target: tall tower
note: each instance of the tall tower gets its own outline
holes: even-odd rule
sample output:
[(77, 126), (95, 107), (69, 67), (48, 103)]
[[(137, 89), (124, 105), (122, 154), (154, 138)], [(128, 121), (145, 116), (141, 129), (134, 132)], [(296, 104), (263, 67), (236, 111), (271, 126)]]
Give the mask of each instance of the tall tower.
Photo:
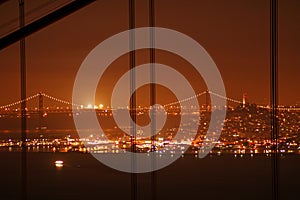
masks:
[(243, 93), (243, 108), (244, 108), (247, 102), (247, 93)]
[(206, 90), (205, 95), (205, 100), (206, 112), (210, 112), (210, 108), (209, 101), (210, 99), (209, 92), (210, 91)]
[(39, 127), (38, 127), (41, 132), (43, 125), (43, 109), (44, 105), (42, 104), (44, 104), (43, 99), (43, 93), (41, 92), (39, 92), (38, 100), (39, 100), (38, 112), (39, 116)]

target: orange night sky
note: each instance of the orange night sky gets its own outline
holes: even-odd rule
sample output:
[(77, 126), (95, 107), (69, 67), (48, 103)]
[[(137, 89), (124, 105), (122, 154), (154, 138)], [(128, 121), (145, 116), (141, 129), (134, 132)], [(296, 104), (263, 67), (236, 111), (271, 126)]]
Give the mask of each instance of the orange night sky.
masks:
[[(267, 104), (269, 100), (269, 7), (269, 0), (229, 0), (225, 1), (221, 0), (206, 1), (202, 0), (181, 1), (177, 0), (157, 0), (155, 9), (156, 26), (173, 29), (188, 35), (200, 43), (212, 57), (218, 66), (224, 81), (228, 97), (241, 100), (243, 92), (247, 92), (250, 102), (261, 104)], [(73, 83), (78, 69), (86, 56), (95, 46), (108, 37), (128, 29), (128, 2), (123, 0), (105, 1), (98, 1), (28, 37), (26, 41), (27, 71), (27, 92), (28, 96), (41, 90), (62, 99), (71, 100)], [(296, 0), (279, 0), (279, 104), (300, 104), (299, 88), (300, 62), (300, 22), (300, 2)], [(1, 92), (0, 105), (19, 100), (20, 93), (19, 56), (19, 44), (17, 43), (0, 51), (0, 78)], [(148, 26), (148, 1), (136, 1), (136, 27), (142, 27)], [(17, 10), (9, 3), (4, 3), (0, 8), (0, 24), (3, 24), (18, 16)], [(180, 60), (158, 55), (157, 59), (169, 65), (186, 66)], [(147, 52), (137, 56), (137, 62), (145, 62), (148, 58)], [(115, 63), (121, 67), (128, 67), (128, 58)], [(29, 0), (26, 6), (27, 12), (38, 6)], [(101, 97), (101, 91), (98, 91), (99, 101), (106, 103), (107, 99)], [(206, 89), (199, 79), (199, 91)], [(37, 11), (36, 16), (41, 15), (42, 11)], [(191, 75), (191, 80), (196, 78)]]

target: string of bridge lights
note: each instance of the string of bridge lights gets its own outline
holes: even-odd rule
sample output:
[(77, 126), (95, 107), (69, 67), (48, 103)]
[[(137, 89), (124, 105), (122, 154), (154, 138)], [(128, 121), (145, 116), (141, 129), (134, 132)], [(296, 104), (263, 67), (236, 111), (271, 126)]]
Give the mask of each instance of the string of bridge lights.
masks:
[(40, 94), (38, 93), (33, 95), (29, 97), (28, 97), (25, 99), (14, 102), (6, 105), (0, 106), (0, 109), (4, 109), (9, 108), (16, 105), (20, 104), (26, 101), (26, 102), (35, 98), (39, 96)]
[(187, 98), (180, 100), (170, 103), (163, 105), (163, 107), (167, 107), (180, 103), (184, 102), (189, 101), (196, 98), (201, 96), (207, 93), (206, 92), (205, 90), (204, 92), (202, 92), (200, 93)]
[(80, 107), (84, 106), (82, 105), (76, 104), (63, 100), (57, 98), (46, 94), (44, 93), (37, 93), (33, 95), (28, 97), (25, 99), (21, 100), (8, 104), (1, 106), (0, 105), (0, 109), (4, 109), (9, 108), (22, 103), (26, 101), (27, 102), (31, 100), (40, 96), (41, 95), (47, 98), (58, 102), (61, 103), (74, 106)]
[[(26, 98), (27, 99), (20, 100), (15, 102), (0, 106), (0, 109), (6, 109), (22, 103), (25, 101), (27, 102), (31, 100), (40, 96), (41, 95), (47, 98), (55, 101), (61, 103), (69, 105), (78, 107), (83, 108), (83, 105), (79, 104), (75, 104), (71, 102), (60, 99), (50, 95), (48, 95), (44, 93), (37, 93), (33, 95)], [(179, 103), (186, 102), (204, 95), (208, 93), (214, 95), (218, 97), (234, 103), (243, 104), (243, 102), (238, 100), (233, 99), (225, 96), (223, 96), (211, 91), (203, 91), (203, 92), (196, 94), (190, 97), (173, 102), (163, 105), (163, 107), (167, 107), (178, 104)], [(276, 109), (284, 111), (300, 111), (300, 108), (292, 107), (288, 108), (284, 107), (279, 107)], [(270, 106), (257, 105), (258, 108), (268, 109), (272, 109), (271, 108)]]
[(208, 91), (208, 93), (212, 94), (218, 97), (226, 100), (232, 102), (236, 103), (241, 104), (244, 102), (237, 100), (224, 96), (218, 94), (211, 91)]
[(55, 97), (42, 93), (43, 96), (50, 99), (58, 102), (61, 103), (65, 104), (79, 107), (83, 107), (83, 105), (78, 104), (74, 104), (74, 103), (59, 99)]

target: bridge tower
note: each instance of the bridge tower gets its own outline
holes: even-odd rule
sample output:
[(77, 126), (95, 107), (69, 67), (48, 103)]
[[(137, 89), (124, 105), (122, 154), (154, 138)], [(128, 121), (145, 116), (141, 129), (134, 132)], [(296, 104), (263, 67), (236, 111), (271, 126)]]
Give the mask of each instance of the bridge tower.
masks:
[(206, 112), (209, 112), (210, 110), (209, 100), (210, 100), (209, 92), (207, 89), (205, 92), (205, 100)]
[[(38, 104), (39, 102), (38, 108), (39, 122), (38, 129), (41, 131), (44, 124), (43, 123), (43, 119), (44, 103), (44, 99), (43, 99), (44, 97), (42, 92), (39, 92), (38, 97), (38, 102), (39, 100)], [(43, 133), (41, 132), (40, 132), (41, 134)]]

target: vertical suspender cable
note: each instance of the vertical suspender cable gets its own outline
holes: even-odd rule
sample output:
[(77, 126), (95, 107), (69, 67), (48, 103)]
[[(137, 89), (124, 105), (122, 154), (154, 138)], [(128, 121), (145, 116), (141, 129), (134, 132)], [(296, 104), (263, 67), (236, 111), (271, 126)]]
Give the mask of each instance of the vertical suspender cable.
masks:
[(278, 175), (279, 171), (278, 144), (278, 91), (278, 4), (277, 0), (271, 0), (270, 13), (270, 29), (271, 34), (270, 35), (270, 49), (271, 53), (270, 58), (270, 63), (271, 85), (270, 83), (271, 91), (271, 129), (272, 151), (273, 151), (272, 155), (272, 184), (273, 200), (279, 200), (279, 179)]
[[(156, 104), (156, 97), (155, 78), (155, 34), (154, 30), (155, 24), (155, 7), (154, 0), (149, 0), (149, 17), (150, 35), (150, 84), (150, 105), (152, 106)], [(151, 158), (152, 160), (152, 169), (153, 169), (151, 173), (151, 186), (152, 200), (156, 200), (157, 198), (157, 185), (156, 187), (157, 177), (156, 173), (154, 170), (156, 163), (156, 155), (152, 154)], [(152, 110), (151, 108), (151, 130), (152, 152), (153, 152), (155, 151), (156, 131), (156, 129), (155, 106)]]
[[(26, 134), (27, 125), (26, 112), (26, 101), (22, 101), (21, 104), (21, 136), (22, 144), (21, 165), (21, 196), (22, 200), (26, 200), (27, 198), (27, 165)], [(21, 99), (26, 99), (26, 67), (25, 42), (25, 38), (20, 39), (20, 59), (21, 91)], [(25, 23), (24, 10), (24, 0), (19, 0), (19, 24), (20, 28), (24, 27)]]
[[(135, 49), (134, 51), (135, 45), (135, 34), (134, 30), (135, 26), (135, 0), (129, 0), (129, 22), (130, 34), (129, 38), (130, 58), (130, 81), (130, 92), (132, 95), (130, 101), (130, 116), (132, 117), (131, 128), (131, 150), (133, 154), (131, 162), (132, 170), (134, 172), (136, 168), (136, 160), (135, 156), (136, 148), (135, 149), (136, 143), (136, 95), (134, 91), (135, 91)], [(131, 176), (131, 194), (132, 200), (137, 200), (137, 175), (136, 173), (132, 173)]]

